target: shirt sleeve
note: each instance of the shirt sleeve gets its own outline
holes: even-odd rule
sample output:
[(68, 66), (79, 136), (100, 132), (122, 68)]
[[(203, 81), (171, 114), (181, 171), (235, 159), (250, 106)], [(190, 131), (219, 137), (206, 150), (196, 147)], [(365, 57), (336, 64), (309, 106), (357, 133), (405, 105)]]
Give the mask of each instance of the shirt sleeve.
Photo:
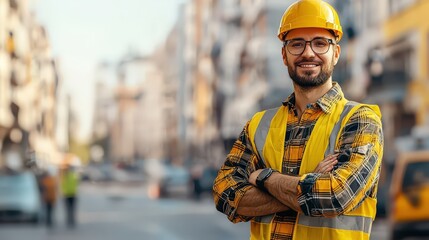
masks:
[(251, 172), (255, 171), (255, 169), (263, 168), (263, 166), (256, 166), (262, 163), (254, 152), (249, 138), (248, 131), (249, 121), (234, 144), (223, 165), (220, 169), (213, 185), (213, 192), (214, 200), (217, 210), (227, 215), (229, 220), (235, 223), (238, 222), (248, 221), (252, 218), (237, 214), (236, 210), (240, 201), (244, 194), (252, 186), (248, 181)]
[(319, 173), (311, 173), (301, 176), (297, 189), (298, 191), (298, 201), (304, 214), (310, 216), (316, 216), (331, 217), (340, 215), (351, 211), (358, 207), (366, 197), (371, 197), (375, 198), (376, 194), (380, 171), (383, 149), (383, 136), (381, 120), (373, 110), (367, 107), (362, 107), (355, 112), (342, 130), (337, 147), (340, 153), (337, 164), (332, 172), (323, 174)]

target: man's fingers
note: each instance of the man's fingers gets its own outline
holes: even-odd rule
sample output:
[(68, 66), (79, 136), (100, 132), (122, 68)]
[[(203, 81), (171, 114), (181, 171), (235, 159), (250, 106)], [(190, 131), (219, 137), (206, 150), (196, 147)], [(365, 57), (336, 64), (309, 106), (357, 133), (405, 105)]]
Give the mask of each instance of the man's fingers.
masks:
[(330, 161), (338, 158), (336, 157), (338, 156), (332, 155), (328, 156), (322, 161)]
[(338, 161), (337, 159), (339, 154), (337, 153), (335, 154), (329, 155), (319, 163), (315, 170), (315, 172), (323, 173), (328, 172), (332, 170), (334, 166)]
[(332, 164), (333, 162), (337, 161), (336, 157), (327, 157), (327, 158), (323, 160), (320, 164), (324, 165), (328, 164)]
[(336, 158), (331, 158), (329, 159), (324, 159), (326, 160), (320, 163), (319, 164), (319, 171), (317, 172), (321, 172), (323, 173), (331, 171), (337, 162), (338, 162)]
[(329, 166), (325, 166), (327, 167), (322, 171), (323, 173), (328, 172), (333, 169), (333, 166), (331, 165), (327, 165)]
[(325, 160), (326, 161), (332, 161), (337, 160), (338, 156), (338, 154), (334, 154), (334, 155), (327, 156)]

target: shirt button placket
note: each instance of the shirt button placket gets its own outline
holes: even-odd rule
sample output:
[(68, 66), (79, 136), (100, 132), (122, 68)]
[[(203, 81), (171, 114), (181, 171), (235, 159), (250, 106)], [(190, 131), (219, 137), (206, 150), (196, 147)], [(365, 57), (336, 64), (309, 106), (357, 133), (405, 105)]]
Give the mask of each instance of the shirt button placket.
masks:
[(297, 168), (291, 168), (290, 167), (289, 172), (291, 175), (296, 175), (297, 173)]

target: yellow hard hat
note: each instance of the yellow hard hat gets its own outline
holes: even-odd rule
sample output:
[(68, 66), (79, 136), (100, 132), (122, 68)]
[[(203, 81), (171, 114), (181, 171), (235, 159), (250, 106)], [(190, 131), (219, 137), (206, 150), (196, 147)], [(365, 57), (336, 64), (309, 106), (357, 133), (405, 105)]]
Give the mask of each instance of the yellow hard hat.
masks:
[(301, 0), (292, 4), (285, 12), (281, 20), (278, 32), (278, 37), (282, 42), (286, 33), (291, 30), (301, 28), (322, 28), (333, 31), (337, 37), (337, 41), (341, 41), (340, 40), (343, 34), (342, 29), (338, 15), (336, 11), (332, 6), (325, 2), (321, 0)]

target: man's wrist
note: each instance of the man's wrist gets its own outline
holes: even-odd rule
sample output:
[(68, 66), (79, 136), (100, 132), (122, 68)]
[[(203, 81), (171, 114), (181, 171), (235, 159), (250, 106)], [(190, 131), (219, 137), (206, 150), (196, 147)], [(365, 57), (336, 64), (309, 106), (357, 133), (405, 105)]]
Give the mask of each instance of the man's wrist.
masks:
[(264, 168), (259, 174), (256, 179), (256, 186), (259, 187), (257, 188), (266, 192), (268, 192), (268, 191), (265, 186), (265, 183), (268, 178), (273, 174), (274, 170), (270, 168)]

